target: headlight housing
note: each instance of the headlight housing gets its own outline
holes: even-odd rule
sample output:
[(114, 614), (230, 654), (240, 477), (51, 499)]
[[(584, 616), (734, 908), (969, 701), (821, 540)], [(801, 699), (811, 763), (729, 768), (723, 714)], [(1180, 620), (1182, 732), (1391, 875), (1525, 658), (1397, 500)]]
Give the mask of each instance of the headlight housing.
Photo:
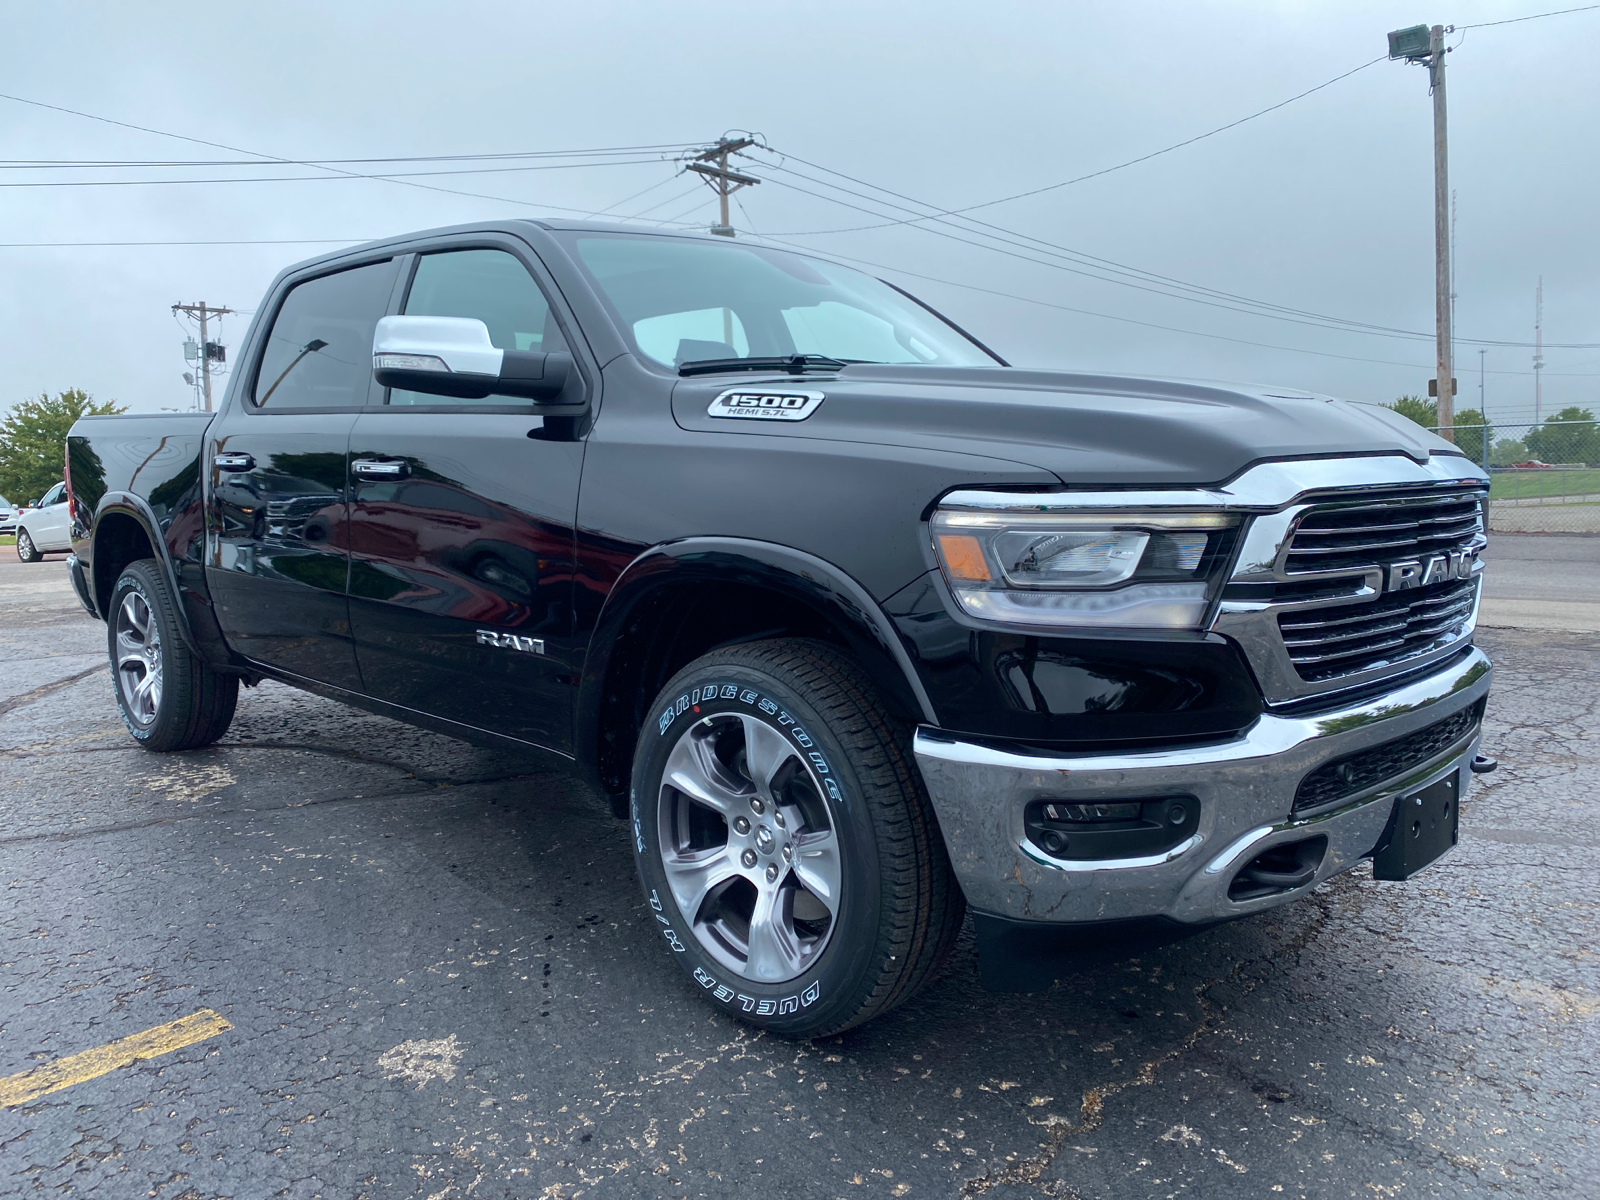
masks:
[(1237, 515), (1226, 512), (1172, 512), (1147, 510), (1058, 512), (940, 510), (931, 520), (934, 545), (945, 579), (964, 611), (973, 617), (1015, 625), (1117, 629), (1191, 630), (1200, 628), (1238, 526)]

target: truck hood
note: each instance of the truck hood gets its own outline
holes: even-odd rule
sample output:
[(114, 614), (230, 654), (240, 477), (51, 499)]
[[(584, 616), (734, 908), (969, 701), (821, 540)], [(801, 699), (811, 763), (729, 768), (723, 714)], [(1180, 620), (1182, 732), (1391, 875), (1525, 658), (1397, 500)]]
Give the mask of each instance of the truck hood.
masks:
[[(1016, 369), (859, 365), (828, 376), (703, 377), (680, 380), (672, 396), (675, 419), (685, 429), (730, 435), (838, 440), (960, 452), (1010, 460), (1047, 470), (1069, 485), (1194, 485), (1222, 483), (1257, 461), (1298, 457), (1398, 453), (1423, 463), (1433, 453), (1457, 453), (1455, 447), (1386, 408), (1288, 389), (1237, 387), (1168, 380)], [(709, 417), (707, 409), (722, 392), (747, 390), (821, 393), (825, 399), (802, 421)]]

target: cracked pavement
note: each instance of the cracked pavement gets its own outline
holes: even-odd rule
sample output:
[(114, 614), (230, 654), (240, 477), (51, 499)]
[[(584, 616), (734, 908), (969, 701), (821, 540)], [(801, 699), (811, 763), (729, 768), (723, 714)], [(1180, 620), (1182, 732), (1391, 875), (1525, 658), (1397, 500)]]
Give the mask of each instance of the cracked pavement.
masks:
[(104, 668), (104, 627), (80, 612), (57, 557), (40, 565), (0, 564), (0, 1078), (211, 1007), (233, 1026), (222, 1035), (0, 1111), (0, 1195), (207, 1198), (776, 1196), (811, 1197), (1532, 1196), (1600, 1195), (1595, 1096), (1600, 983), (1594, 946), (1600, 635), (1496, 628), (1479, 637), (1499, 667), (1485, 745), (1503, 764), (1469, 795), (1458, 850), (1409, 884), (1374, 883), (1365, 866), (1319, 889), (1309, 901), (1159, 948), (1097, 958), (1048, 993), (1000, 996), (980, 989), (970, 930), (946, 974), (905, 1007), (845, 1036), (806, 1043), (765, 1037), (708, 1007), (660, 947), (633, 875), (625, 829), (584, 786), (542, 761), (468, 746), (268, 683), (247, 692), (223, 743), (192, 755), (148, 755), (122, 731)]

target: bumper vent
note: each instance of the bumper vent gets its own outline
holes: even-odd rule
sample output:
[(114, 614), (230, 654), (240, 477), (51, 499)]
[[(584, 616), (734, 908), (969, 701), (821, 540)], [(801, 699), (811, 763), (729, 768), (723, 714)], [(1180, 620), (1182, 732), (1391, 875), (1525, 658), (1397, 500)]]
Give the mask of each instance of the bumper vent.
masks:
[(1423, 729), (1360, 753), (1326, 763), (1309, 773), (1299, 785), (1293, 807), (1294, 812), (1325, 806), (1423, 766), (1466, 739), (1480, 725), (1486, 701), (1480, 699), (1477, 703)]
[(1461, 635), (1473, 612), (1478, 584), (1476, 579), (1451, 581), (1387, 595), (1374, 601), (1280, 613), (1279, 626), (1290, 660), (1303, 680), (1320, 681), (1397, 663), (1449, 644)]
[(1361, 569), (1407, 559), (1424, 558), (1466, 548), (1482, 536), (1484, 528), (1484, 492), (1477, 488), (1453, 488), (1422, 495), (1367, 495), (1357, 500), (1319, 504), (1304, 515), (1297, 525), (1283, 565), (1288, 574)]

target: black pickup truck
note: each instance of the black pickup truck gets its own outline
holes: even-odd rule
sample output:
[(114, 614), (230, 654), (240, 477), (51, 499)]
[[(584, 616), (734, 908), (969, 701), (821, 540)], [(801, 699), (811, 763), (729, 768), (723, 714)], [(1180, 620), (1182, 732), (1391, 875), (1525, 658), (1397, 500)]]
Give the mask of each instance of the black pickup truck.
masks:
[(468, 740), (536, 748), (575, 763), (628, 820), (650, 926), (707, 1000), (748, 1021), (794, 1036), (842, 1030), (904, 1001), (939, 968), (971, 907), (985, 970), (1038, 930), (1196, 929), (1289, 902), (1369, 857), (1378, 878), (1406, 878), (1450, 848), (1475, 755), (1492, 668), (1474, 644), (1488, 482), (1454, 447), (1381, 408), (1297, 392), (1019, 369), (903, 290), (833, 262), (745, 242), (574, 222), (510, 221), (424, 232), (318, 258), (280, 274), (259, 309), (216, 414), (87, 418), (72, 429), (67, 450), (77, 594), (107, 626), (116, 697), (130, 733), (152, 751), (192, 750), (224, 734), (243, 685), (268, 678)]

